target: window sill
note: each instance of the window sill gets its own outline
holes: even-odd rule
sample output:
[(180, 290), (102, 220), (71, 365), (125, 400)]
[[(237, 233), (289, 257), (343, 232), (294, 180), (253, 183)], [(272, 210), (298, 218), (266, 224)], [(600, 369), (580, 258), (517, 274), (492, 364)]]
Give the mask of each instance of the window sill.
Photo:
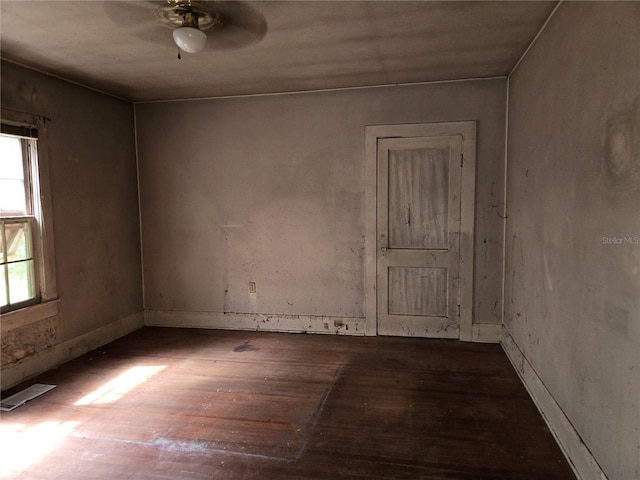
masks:
[(60, 299), (56, 299), (2, 314), (2, 318), (0, 322), (1, 332), (4, 333), (19, 327), (23, 327), (30, 324), (36, 323), (42, 320), (58, 315)]

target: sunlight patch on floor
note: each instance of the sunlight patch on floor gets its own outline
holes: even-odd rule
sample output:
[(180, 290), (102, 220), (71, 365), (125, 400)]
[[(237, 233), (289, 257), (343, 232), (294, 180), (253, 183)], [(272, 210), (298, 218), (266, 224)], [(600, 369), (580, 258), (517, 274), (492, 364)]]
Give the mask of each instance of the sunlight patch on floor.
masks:
[(31, 426), (20, 424), (0, 424), (0, 479), (11, 474), (27, 468), (41, 460), (67, 437), (80, 422), (76, 421), (59, 422), (55, 421), (50, 421)]
[(79, 400), (73, 404), (78, 406), (85, 405), (100, 404), (104, 404), (116, 402), (126, 394), (152, 377), (167, 367), (165, 366), (137, 366), (130, 369)]

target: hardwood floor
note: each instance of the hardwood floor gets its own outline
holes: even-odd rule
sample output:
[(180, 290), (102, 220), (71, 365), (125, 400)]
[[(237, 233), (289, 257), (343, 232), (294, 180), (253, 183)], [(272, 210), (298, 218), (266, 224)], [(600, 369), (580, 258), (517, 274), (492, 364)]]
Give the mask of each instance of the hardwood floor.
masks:
[(183, 329), (145, 328), (51, 371), (3, 395), (35, 383), (54, 383), (58, 387), (13, 411), (1, 414), (0, 478), (21, 479), (376, 479), (574, 479), (574, 475), (499, 345), (434, 340), (354, 337)]

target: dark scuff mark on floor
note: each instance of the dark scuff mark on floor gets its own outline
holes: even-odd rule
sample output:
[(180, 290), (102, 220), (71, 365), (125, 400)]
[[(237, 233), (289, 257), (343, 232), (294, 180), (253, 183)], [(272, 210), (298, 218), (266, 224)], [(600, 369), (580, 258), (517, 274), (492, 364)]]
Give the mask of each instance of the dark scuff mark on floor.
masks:
[(260, 349), (252, 345), (251, 345), (250, 341), (246, 341), (246, 342), (240, 345), (237, 346), (233, 349), (235, 353), (236, 352), (255, 351), (259, 351)]

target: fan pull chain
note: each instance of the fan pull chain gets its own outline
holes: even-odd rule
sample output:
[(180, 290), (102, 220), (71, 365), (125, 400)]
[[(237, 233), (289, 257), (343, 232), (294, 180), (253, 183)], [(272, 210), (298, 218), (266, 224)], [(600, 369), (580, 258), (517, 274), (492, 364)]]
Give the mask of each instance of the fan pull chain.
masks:
[(179, 50), (178, 48), (178, 53), (177, 57), (180, 61), (182, 59), (181, 54), (180, 48)]

